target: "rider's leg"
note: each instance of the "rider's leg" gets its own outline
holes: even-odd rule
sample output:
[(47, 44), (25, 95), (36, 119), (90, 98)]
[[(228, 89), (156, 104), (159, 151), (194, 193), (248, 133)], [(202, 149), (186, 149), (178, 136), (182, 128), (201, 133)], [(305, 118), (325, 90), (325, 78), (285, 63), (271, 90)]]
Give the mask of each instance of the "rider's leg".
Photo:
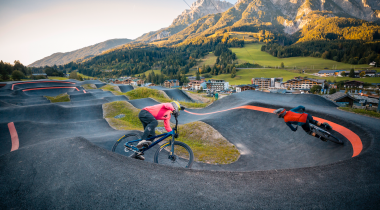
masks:
[(310, 114), (309, 113), (305, 124), (302, 125), (302, 127), (306, 133), (313, 136), (317, 138), (319, 138), (323, 141), (327, 141), (328, 140), (323, 137), (319, 135), (314, 132), (312, 132), (309, 124), (310, 123), (309, 119), (313, 120)]
[(323, 124), (313, 119), (313, 118), (309, 113), (307, 116), (307, 121), (308, 119), (309, 123), (319, 126), (320, 126)]
[(146, 139), (149, 137), (155, 136), (155, 128), (157, 127), (158, 123), (158, 122), (154, 117), (152, 114), (145, 110), (142, 110), (139, 114), (139, 118), (142, 123), (144, 127), (144, 132), (141, 138), (142, 140), (136, 146), (137, 148), (141, 148), (149, 146), (152, 142)]
[(158, 123), (158, 122), (154, 117), (152, 114), (145, 110), (142, 110), (139, 114), (139, 118), (142, 123), (144, 127), (144, 132), (141, 139), (145, 140), (149, 137), (147, 136), (155, 136), (155, 128), (157, 127)]
[(329, 124), (325, 122), (323, 123), (317, 121), (313, 119), (313, 118), (309, 113), (307, 118), (309, 121), (311, 123), (318, 126), (318, 127), (322, 127), (326, 129), (327, 130), (331, 130), (332, 128)]

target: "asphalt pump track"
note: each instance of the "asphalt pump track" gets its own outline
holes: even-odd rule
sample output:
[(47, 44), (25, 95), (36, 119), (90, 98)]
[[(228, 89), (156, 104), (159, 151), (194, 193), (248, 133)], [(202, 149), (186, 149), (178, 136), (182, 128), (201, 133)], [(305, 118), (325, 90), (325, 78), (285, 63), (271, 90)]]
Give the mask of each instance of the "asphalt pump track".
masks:
[(159, 90), (160, 90), (166, 93), (167, 96), (172, 99), (177, 101), (194, 102), (198, 102), (196, 101), (187, 95), (187, 93), (179, 89), (169, 88), (167, 88), (159, 86), (152, 86), (148, 88)]
[[(239, 149), (241, 156), (236, 162), (226, 165), (213, 165), (195, 162), (194, 169), (173, 168), (151, 163), (154, 151), (148, 151), (145, 156), (147, 161), (136, 160), (109, 151), (116, 140), (126, 133), (138, 133), (138, 131), (118, 131), (111, 128), (103, 117), (102, 104), (122, 100), (126, 101), (139, 108), (159, 103), (152, 99), (129, 100), (124, 96), (114, 96), (111, 92), (96, 90), (83, 90), (79, 81), (68, 81), (75, 84), (58, 84), (58, 82), (40, 81), (39, 83), (9, 84), (0, 89), (0, 141), (2, 145), (0, 152), (0, 187), (1, 209), (22, 208), (71, 208), (166, 209), (198, 209), (203, 208), (223, 209), (227, 208), (242, 209), (254, 208), (265, 209), (376, 209), (380, 206), (379, 133), (380, 120), (337, 110), (335, 104), (315, 95), (289, 95), (247, 91), (220, 99), (204, 109), (188, 109), (181, 113), (179, 123), (202, 121), (212, 126)], [(304, 105), (307, 111), (321, 121), (329, 121), (335, 130), (334, 134), (345, 141), (344, 147), (330, 142), (323, 142), (306, 134), (301, 130), (293, 132), (275, 115), (270, 112), (278, 107), (292, 108), (299, 105)], [(66, 89), (72, 102), (51, 104), (41, 95), (61, 93), (61, 89)], [(90, 81), (99, 86), (105, 85), (97, 81)]]

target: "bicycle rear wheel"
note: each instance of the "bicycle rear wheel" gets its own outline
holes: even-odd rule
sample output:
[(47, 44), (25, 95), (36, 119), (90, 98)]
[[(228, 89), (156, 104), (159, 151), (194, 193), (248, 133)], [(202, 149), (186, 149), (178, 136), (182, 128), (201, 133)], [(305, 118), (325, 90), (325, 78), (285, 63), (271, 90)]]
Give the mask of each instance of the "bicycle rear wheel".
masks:
[(319, 135), (324, 137), (328, 140), (337, 144), (339, 144), (343, 145), (344, 143), (343, 141), (332, 135), (326, 131), (322, 130), (323, 129), (320, 129), (316, 130)]
[(174, 167), (191, 168), (193, 163), (194, 156), (192, 151), (190, 147), (184, 143), (183, 142), (175, 141), (174, 144), (174, 154), (170, 155), (171, 146), (170, 142), (164, 144), (158, 148), (155, 154), (154, 158), (154, 162), (160, 164)]
[[(125, 156), (129, 156), (133, 154), (134, 154), (134, 152), (126, 149), (124, 146), (126, 142), (134, 140), (133, 139), (133, 138), (137, 140), (139, 137), (134, 135), (130, 135), (121, 138), (117, 141), (115, 143), (113, 146), (111, 151)], [(135, 142), (131, 144), (135, 146), (139, 143), (137, 142)]]

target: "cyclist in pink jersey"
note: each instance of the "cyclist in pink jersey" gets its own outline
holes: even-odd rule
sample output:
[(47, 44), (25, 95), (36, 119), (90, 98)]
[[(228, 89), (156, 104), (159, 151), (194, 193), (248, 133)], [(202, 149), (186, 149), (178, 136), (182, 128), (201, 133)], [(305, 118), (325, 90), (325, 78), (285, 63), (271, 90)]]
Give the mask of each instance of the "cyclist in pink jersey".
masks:
[[(171, 114), (179, 114), (180, 108), (181, 110), (181, 105), (176, 101), (172, 101), (174, 102), (158, 104), (153, 106), (149, 106), (142, 109), (139, 114), (139, 118), (142, 123), (144, 128), (144, 132), (141, 138), (142, 140), (135, 146), (140, 149), (144, 147), (148, 147), (152, 142), (152, 140), (147, 140), (155, 135), (155, 129), (158, 124), (158, 120), (164, 120), (165, 129), (169, 132), (173, 131), (170, 125)], [(134, 158), (144, 160), (145, 158), (140, 155), (135, 155)]]

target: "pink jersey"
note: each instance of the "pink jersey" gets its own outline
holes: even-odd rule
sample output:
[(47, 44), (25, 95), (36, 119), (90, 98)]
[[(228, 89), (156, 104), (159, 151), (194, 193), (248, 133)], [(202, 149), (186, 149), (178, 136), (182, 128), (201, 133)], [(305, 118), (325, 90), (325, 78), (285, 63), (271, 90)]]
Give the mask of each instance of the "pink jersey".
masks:
[(172, 131), (171, 127), (170, 126), (170, 120), (172, 111), (175, 110), (175, 109), (171, 103), (164, 103), (156, 105), (152, 106), (149, 106), (142, 109), (143, 110), (145, 110), (152, 114), (155, 118), (157, 120), (164, 120), (164, 124), (165, 128), (168, 132)]

